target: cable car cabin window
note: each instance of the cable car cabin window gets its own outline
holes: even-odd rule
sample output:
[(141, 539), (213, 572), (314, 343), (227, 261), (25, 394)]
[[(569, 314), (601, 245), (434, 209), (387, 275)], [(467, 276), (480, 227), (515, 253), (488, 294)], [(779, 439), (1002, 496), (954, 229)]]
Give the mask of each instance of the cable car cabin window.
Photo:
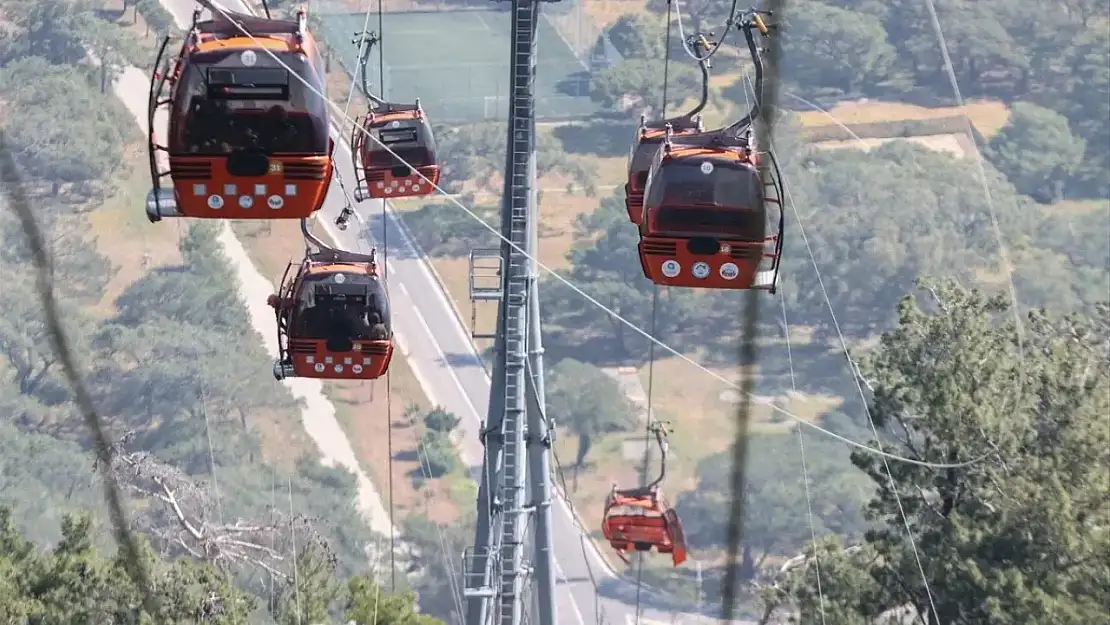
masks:
[(655, 225), (658, 234), (730, 236), (744, 240), (762, 240), (764, 229), (761, 223), (765, 218), (761, 212), (745, 210), (724, 211), (705, 208), (658, 208)]
[(173, 113), (170, 149), (173, 154), (225, 155), (237, 151), (261, 151), (267, 154), (327, 154), (329, 138), (327, 104), (312, 88), (322, 92), (322, 85), (313, 63), (301, 53), (279, 52), (275, 55), (295, 71), (290, 72), (267, 53), (255, 52), (252, 66), (243, 66), (241, 50), (221, 50), (194, 55), (186, 61), (176, 94)]
[(389, 312), (377, 281), (367, 276), (350, 276), (349, 281), (338, 283), (327, 280), (331, 274), (309, 277), (309, 284), (304, 286), (294, 322), (296, 336), (300, 338), (321, 340), (336, 339), (363, 340), (385, 340), (389, 338)]
[[(654, 229), (660, 233), (685, 234), (731, 235), (744, 237), (763, 232), (763, 199), (761, 179), (757, 170), (747, 165), (704, 160), (695, 162), (670, 161), (653, 174), (645, 204), (645, 213), (655, 214)], [(702, 166), (706, 162), (712, 163), (713, 167), (708, 174)]]
[(367, 295), (354, 293), (340, 294), (332, 293), (325, 287), (317, 287), (310, 305), (303, 305), (298, 312), (297, 325), (297, 338), (324, 340), (334, 338), (357, 340), (366, 340), (370, 338), (371, 321), (369, 317), (370, 309), (367, 305)]
[[(377, 168), (390, 168), (403, 165), (402, 161), (417, 167), (433, 166), (435, 145), (430, 128), (423, 120), (414, 122), (403, 122), (401, 127), (386, 127), (368, 130), (382, 145), (378, 145), (373, 139), (369, 139), (369, 166)], [(383, 145), (393, 151), (397, 156), (382, 148)]]

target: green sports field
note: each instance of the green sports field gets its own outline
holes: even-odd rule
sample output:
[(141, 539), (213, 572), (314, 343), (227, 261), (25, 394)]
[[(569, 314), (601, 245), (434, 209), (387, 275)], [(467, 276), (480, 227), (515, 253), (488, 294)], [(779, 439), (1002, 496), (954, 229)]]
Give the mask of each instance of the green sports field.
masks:
[[(383, 17), (384, 82), (378, 74), (378, 49), (371, 55), (369, 76), (374, 90), (378, 92), (384, 83), (386, 100), (411, 103), (418, 96), (434, 123), (505, 119), (508, 113), (510, 38), (510, 17), (508, 11), (468, 11), (386, 13)], [(595, 114), (600, 108), (587, 97), (588, 82), (587, 69), (551, 24), (541, 17), (538, 33), (538, 54), (536, 96), (537, 114), (541, 120), (578, 118)], [(351, 40), (353, 34), (363, 29), (365, 14), (332, 14), (322, 16), (324, 38), (349, 70), (354, 71), (357, 51)], [(378, 31), (377, 15), (370, 19), (370, 30)]]

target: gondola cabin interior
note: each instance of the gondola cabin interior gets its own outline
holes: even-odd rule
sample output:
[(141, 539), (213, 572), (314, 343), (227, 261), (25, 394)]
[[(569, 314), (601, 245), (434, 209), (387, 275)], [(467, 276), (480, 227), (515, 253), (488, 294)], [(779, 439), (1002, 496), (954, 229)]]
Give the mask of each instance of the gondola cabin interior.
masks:
[[(303, 12), (294, 20), (270, 20), (242, 14), (232, 14), (252, 36), (244, 36), (237, 26), (221, 19), (198, 22), (199, 12), (194, 13), (194, 24), (172, 66), (165, 54), (169, 38), (163, 43), (152, 81), (150, 105), (150, 162), (154, 188), (148, 197), (147, 213), (152, 222), (167, 217), (230, 219), (302, 219), (321, 209), (331, 180), (332, 166), (328, 105), (324, 95), (324, 69), (312, 35), (306, 31)], [(155, 141), (156, 111), (168, 108), (168, 145)], [(167, 177), (173, 184), (162, 187)], [(164, 151), (169, 159), (157, 158)]]
[(393, 353), (389, 307), (382, 283), (372, 263), (336, 262), (314, 262), (310, 259), (303, 262), (292, 277), (294, 265), (290, 264), (278, 295), (272, 295), (268, 303), (275, 308), (278, 324), (280, 357), (275, 364), (274, 375), (278, 380), (290, 377), (372, 380), (385, 375)]
[(712, 134), (690, 146), (681, 144), (703, 136), (675, 137), (657, 153), (647, 179), (640, 231), (639, 255), (645, 276), (657, 284), (668, 286), (720, 289), (775, 289), (781, 238), (781, 210), (778, 230), (769, 236), (768, 204), (778, 205), (777, 181), (765, 183), (759, 171), (757, 156), (744, 145), (718, 145)]
[(440, 180), (440, 167), (437, 160), (435, 139), (428, 118), (418, 102), (412, 105), (390, 103), (375, 107), (371, 112), (357, 120), (351, 138), (351, 143), (357, 156), (356, 170), (358, 198), (388, 199), (425, 196), (433, 193)]
[(698, 133), (703, 130), (699, 116), (688, 115), (667, 120), (648, 122), (643, 116), (629, 153), (628, 176), (625, 187), (626, 207), (630, 221), (638, 225), (642, 218), (644, 194), (648, 174), (654, 159), (664, 140), (669, 125), (673, 137)]
[(654, 551), (671, 555), (674, 567), (680, 565), (687, 559), (687, 547), (684, 532), (677, 513), (669, 507), (658, 488), (641, 493), (625, 493), (616, 490), (607, 498), (602, 528), (604, 537), (621, 558), (628, 562), (627, 552), (633, 551), (642, 552)]

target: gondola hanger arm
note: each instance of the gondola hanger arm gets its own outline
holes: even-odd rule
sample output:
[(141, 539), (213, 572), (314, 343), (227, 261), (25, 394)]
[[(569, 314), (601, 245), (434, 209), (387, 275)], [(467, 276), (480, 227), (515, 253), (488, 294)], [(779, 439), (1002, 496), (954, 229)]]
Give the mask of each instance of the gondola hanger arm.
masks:
[(351, 43), (360, 49), (359, 65), (360, 85), (360, 89), (364, 96), (374, 104), (382, 106), (388, 106), (388, 103), (380, 97), (371, 92), (369, 79), (367, 73), (367, 67), (369, 64), (369, 58), (372, 50), (375, 45), (380, 43), (381, 37), (374, 31), (363, 31), (365, 32), (355, 33)]

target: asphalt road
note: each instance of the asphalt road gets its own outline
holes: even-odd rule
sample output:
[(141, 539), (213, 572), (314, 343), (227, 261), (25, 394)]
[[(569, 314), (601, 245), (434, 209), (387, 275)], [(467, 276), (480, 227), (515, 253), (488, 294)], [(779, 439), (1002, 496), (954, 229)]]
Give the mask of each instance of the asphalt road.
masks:
[[(358, 223), (353, 220), (348, 230), (342, 232), (330, 225), (345, 205), (345, 196), (337, 181), (332, 187), (317, 221), (337, 244), (352, 251), (366, 250), (375, 244), (387, 265), (394, 328), (400, 348), (430, 401), (461, 416), (459, 444), (463, 461), (475, 471), (482, 466), (482, 449), (477, 433), (487, 409), (490, 381), (467, 330), (421, 252), (389, 206), (372, 199), (357, 205)], [(553, 504), (553, 539), (556, 555), (558, 625), (613, 625), (665, 623), (670, 624), (705, 622), (692, 616), (676, 617), (682, 607), (662, 604), (654, 590), (642, 589), (640, 619), (636, 615), (636, 585), (617, 576), (609, 570), (591, 542), (584, 539), (569, 505), (559, 496)], [(348, 190), (353, 189), (355, 178), (347, 137), (332, 130), (336, 143), (335, 159), (338, 171)], [(181, 24), (188, 24), (195, 4), (189, 0), (161, 0)], [(599, 521), (601, 510), (583, 511), (590, 528)], [(460, 555), (467, 545), (448, 545), (455, 555)], [(226, 0), (226, 7), (246, 6), (237, 0)], [(333, 123), (343, 123), (333, 117)]]

